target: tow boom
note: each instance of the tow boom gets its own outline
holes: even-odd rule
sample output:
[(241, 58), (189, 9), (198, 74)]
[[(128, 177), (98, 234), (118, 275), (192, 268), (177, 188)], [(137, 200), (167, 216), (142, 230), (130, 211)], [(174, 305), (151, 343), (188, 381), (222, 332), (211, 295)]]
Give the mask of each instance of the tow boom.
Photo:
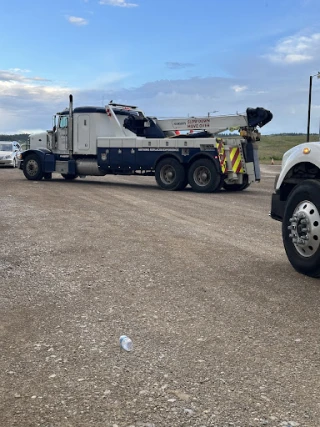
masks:
[(182, 131), (187, 130), (205, 130), (211, 133), (216, 134), (218, 133), (234, 127), (244, 127), (248, 126), (247, 117), (244, 115), (231, 115), (233, 116), (225, 115), (227, 116), (203, 117), (177, 118), (167, 119), (156, 119), (156, 122), (160, 127), (163, 131), (178, 130)]

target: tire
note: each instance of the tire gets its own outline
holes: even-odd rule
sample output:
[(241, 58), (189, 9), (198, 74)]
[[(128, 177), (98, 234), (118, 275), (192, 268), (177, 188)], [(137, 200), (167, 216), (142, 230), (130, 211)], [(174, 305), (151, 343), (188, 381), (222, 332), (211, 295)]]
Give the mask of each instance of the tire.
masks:
[(179, 161), (173, 158), (166, 158), (160, 161), (156, 166), (155, 173), (155, 178), (157, 183), (161, 188), (165, 190), (176, 191), (182, 190), (187, 184), (185, 168), (183, 166)]
[(52, 178), (52, 173), (46, 172), (48, 173), (44, 173), (44, 179), (47, 180), (51, 180)]
[(207, 193), (212, 192), (216, 192), (220, 190), (222, 185), (222, 176), (217, 170), (213, 162), (209, 159), (200, 159), (193, 162), (189, 168), (188, 175), (188, 181), (193, 190), (197, 192)]
[(23, 172), (25, 176), (28, 180), (41, 180), (44, 176), (42, 168), (41, 160), (38, 155), (32, 154), (28, 156), (27, 156), (23, 164)]
[(75, 174), (61, 174), (64, 179), (69, 181), (72, 180), (76, 179), (79, 176)]
[(283, 242), (287, 256), (294, 269), (300, 273), (313, 277), (320, 277), (320, 182), (316, 180), (306, 180), (294, 188), (288, 199), (282, 223), (282, 234)]
[(241, 184), (229, 184), (225, 182), (223, 184), (223, 188), (227, 191), (231, 192), (242, 191), (244, 190), (250, 186), (250, 184), (248, 181), (248, 176), (249, 175), (245, 174), (243, 176), (243, 183)]

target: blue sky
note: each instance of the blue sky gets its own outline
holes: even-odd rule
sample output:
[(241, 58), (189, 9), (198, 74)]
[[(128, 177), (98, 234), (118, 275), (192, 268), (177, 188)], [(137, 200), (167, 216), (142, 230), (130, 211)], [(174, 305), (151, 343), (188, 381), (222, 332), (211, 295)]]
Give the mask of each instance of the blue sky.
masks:
[[(146, 114), (161, 117), (174, 117), (203, 115), (216, 110), (221, 114), (244, 112), (246, 108), (260, 106), (270, 109), (274, 115), (274, 120), (263, 129), (263, 133), (290, 132), (306, 132), (309, 82), (309, 76), (320, 72), (320, 0), (197, 0), (32, 0), (0, 0), (1, 13), (0, 62), (0, 133), (30, 132), (51, 127), (52, 115), (68, 105), (68, 95), (73, 92), (75, 105), (104, 105), (111, 101), (138, 105)], [(320, 80), (313, 78), (311, 132), (319, 132), (320, 104)]]

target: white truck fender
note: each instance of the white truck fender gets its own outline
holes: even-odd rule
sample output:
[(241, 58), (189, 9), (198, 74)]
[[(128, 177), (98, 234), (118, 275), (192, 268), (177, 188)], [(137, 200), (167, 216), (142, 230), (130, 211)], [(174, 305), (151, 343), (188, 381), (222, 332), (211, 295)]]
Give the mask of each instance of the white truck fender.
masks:
[[(320, 142), (307, 142), (298, 145), (285, 152), (282, 159), (281, 171), (277, 181), (275, 189), (279, 190), (287, 174), (291, 168), (297, 164), (306, 162), (316, 165), (320, 170)], [(307, 153), (304, 153), (304, 149), (308, 148), (311, 150)]]

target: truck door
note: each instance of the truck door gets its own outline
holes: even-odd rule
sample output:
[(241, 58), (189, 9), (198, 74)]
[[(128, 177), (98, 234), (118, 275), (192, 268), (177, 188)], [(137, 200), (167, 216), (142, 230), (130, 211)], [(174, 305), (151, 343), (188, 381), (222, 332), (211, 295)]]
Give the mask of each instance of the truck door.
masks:
[(87, 114), (80, 114), (77, 118), (77, 146), (78, 150), (84, 150), (88, 151), (90, 148), (90, 116)]
[(57, 151), (60, 153), (68, 153), (68, 116), (60, 116), (59, 119), (57, 133)]

